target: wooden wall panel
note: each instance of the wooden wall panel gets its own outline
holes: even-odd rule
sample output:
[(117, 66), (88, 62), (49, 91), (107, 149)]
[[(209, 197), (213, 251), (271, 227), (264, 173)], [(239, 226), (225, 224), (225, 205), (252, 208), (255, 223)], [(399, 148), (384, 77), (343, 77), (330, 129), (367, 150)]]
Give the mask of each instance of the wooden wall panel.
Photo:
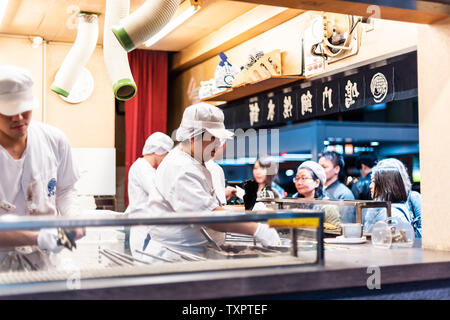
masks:
[[(46, 122), (59, 128), (65, 132), (69, 139), (72, 147), (79, 148), (114, 148), (115, 108), (113, 92), (109, 79), (107, 75), (103, 57), (103, 50), (97, 46), (86, 67), (94, 78), (94, 90), (91, 96), (84, 102), (77, 104), (71, 104), (64, 101), (55, 93), (49, 89), (46, 90), (47, 107), (46, 118)], [(47, 63), (46, 74), (47, 78), (46, 87), (50, 88), (57, 71), (61, 65), (68, 52), (71, 48), (73, 44), (55, 43), (49, 43), (47, 47)]]
[(444, 4), (439, 1), (434, 1), (428, 4), (423, 1), (415, 1), (416, 10), (399, 8), (401, 5), (411, 8), (410, 3), (401, 4), (403, 0), (399, 0), (391, 6), (385, 5), (373, 5), (376, 4), (383, 4), (390, 3), (382, 0), (362, 1), (321, 0), (236, 0), (252, 3), (270, 5), (307, 10), (321, 10), (330, 12), (348, 14), (367, 17), (376, 15), (377, 18), (388, 20), (409, 22), (425, 24), (430, 24), (449, 17), (449, 6)]
[[(81, 148), (114, 148), (115, 142), (114, 128), (115, 116), (115, 104), (112, 90), (103, 59), (103, 52), (101, 48), (97, 47), (89, 61), (87, 67), (93, 76), (95, 84), (94, 91), (89, 99), (79, 104), (71, 104), (64, 101), (55, 93), (49, 89), (56, 73), (71, 47), (72, 43), (53, 43), (47, 44), (45, 49), (43, 44), (37, 48), (31, 47), (31, 40), (25, 37), (0, 35), (0, 64), (14, 64), (29, 69), (32, 73), (35, 81), (34, 92), (40, 102), (40, 107), (33, 111), (33, 119), (48, 123), (61, 129), (67, 135), (72, 147)], [(45, 51), (47, 60), (43, 60)]]
[(214, 32), (179, 52), (175, 54), (172, 60), (171, 70), (179, 72), (217, 55), (253, 38), (305, 12), (300, 10), (281, 8), (276, 8), (268, 6), (257, 6), (257, 7), (240, 16), (220, 29)]
[(450, 118), (450, 110), (449, 106), (450, 96), (450, 61), (448, 54), (450, 47), (450, 19), (431, 25), (419, 26), (418, 62), (419, 106), (419, 135), (422, 206), (423, 244), (424, 248), (440, 250), (450, 250), (450, 201), (448, 194), (450, 187), (450, 166), (449, 157), (450, 135), (448, 131)]

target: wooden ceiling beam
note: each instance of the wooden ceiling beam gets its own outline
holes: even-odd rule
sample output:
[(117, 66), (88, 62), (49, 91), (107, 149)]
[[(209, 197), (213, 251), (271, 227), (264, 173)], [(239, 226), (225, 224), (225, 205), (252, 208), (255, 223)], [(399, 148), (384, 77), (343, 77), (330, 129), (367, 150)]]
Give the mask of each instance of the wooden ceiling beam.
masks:
[(450, 16), (450, 5), (442, 3), (442, 0), (430, 0), (398, 1), (399, 6), (403, 6), (402, 8), (382, 5), (379, 3), (387, 3), (380, 0), (373, 0), (363, 3), (356, 0), (349, 0), (345, 1), (337, 0), (233, 0), (240, 2), (245, 2), (297, 9), (322, 11), (384, 19), (398, 21), (425, 24), (431, 24)]
[(171, 68), (171, 72), (179, 72), (191, 67), (232, 48), (273, 28), (303, 13), (303, 10), (280, 8), (276, 8), (269, 6), (258, 6), (235, 19), (210, 35), (182, 50), (173, 56)]

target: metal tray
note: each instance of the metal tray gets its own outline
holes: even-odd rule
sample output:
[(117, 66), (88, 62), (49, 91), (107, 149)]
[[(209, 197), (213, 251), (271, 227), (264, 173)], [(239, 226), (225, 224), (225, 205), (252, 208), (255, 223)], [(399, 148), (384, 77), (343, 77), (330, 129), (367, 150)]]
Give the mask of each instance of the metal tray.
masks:
[(206, 253), (205, 251), (206, 258), (211, 259), (233, 259), (248, 258), (265, 257), (282, 254), (284, 253), (288, 253), (290, 249), (289, 247), (271, 247), (267, 248), (259, 246), (232, 245), (225, 244), (227, 245), (222, 245), (222, 249), (220, 252), (216, 249), (210, 247), (206, 247)]

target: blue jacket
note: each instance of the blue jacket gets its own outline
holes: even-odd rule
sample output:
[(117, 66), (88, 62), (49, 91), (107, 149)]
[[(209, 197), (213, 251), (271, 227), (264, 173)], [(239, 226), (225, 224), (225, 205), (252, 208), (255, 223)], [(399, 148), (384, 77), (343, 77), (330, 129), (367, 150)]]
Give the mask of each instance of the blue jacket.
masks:
[(421, 238), (422, 233), (421, 220), (421, 194), (415, 191), (411, 191), (408, 196), (407, 202), (408, 208), (413, 215), (413, 219), (412, 223), (414, 228), (416, 232), (416, 237)]

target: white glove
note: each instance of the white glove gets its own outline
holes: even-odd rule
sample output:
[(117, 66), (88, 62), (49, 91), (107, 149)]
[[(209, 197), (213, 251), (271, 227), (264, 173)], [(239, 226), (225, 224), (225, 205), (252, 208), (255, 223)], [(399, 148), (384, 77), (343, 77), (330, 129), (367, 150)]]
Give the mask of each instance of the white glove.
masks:
[(252, 210), (253, 211), (268, 210), (268, 208), (263, 204), (265, 203), (260, 202), (256, 202)]
[(257, 241), (261, 242), (263, 246), (279, 246), (281, 245), (281, 241), (278, 234), (276, 230), (272, 228), (270, 228), (265, 224), (259, 223), (257, 229), (253, 235)]
[(40, 249), (55, 253), (58, 253), (65, 247), (57, 245), (58, 235), (58, 233), (56, 229), (41, 229), (38, 235), (37, 242)]

